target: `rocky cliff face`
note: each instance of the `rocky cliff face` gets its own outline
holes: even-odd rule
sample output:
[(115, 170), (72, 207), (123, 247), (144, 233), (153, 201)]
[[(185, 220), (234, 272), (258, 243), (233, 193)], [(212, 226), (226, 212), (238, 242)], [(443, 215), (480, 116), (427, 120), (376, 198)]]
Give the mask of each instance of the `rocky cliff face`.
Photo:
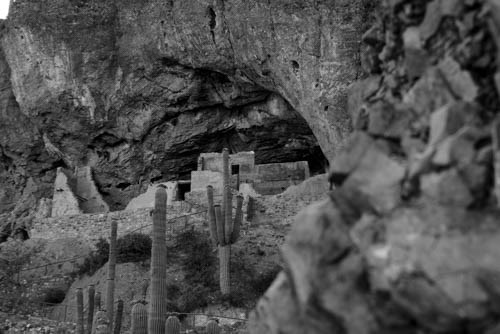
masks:
[[(2, 28), (0, 62), (2, 83), (0, 125), (1, 178), (0, 211), (13, 210), (29, 180), (31, 185), (24, 198), (49, 196), (56, 166), (92, 166), (99, 188), (112, 208), (121, 208), (151, 180), (165, 180), (188, 176), (200, 152), (217, 151), (227, 145), (233, 150), (255, 150), (257, 163), (308, 159), (316, 170), (322, 170), (327, 159), (332, 159), (350, 128), (349, 117), (346, 112), (346, 87), (360, 75), (359, 40), (374, 1), (246, 1), (240, 0), (150, 1), (17, 0)], [(27, 210), (26, 205), (15, 213), (21, 215)]]

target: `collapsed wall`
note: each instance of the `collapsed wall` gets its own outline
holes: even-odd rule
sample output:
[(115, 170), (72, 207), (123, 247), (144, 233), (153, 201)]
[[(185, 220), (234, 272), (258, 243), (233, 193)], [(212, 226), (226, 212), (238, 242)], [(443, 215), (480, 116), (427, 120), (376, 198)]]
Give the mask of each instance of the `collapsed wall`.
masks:
[(76, 167), (74, 173), (61, 167), (57, 168), (56, 178), (54, 182), (54, 191), (53, 195), (51, 217), (71, 215), (76, 215), (86, 213), (100, 213), (109, 212), (109, 205), (104, 201), (95, 184), (92, 175), (92, 169), (88, 166)]
[(251, 333), (266, 334), (315, 333), (403, 333), (407, 334), (428, 333), (496, 333), (500, 332), (498, 297), (500, 293), (500, 212), (498, 208), (500, 183), (498, 111), (500, 90), (500, 4), (499, 0), (479, 1), (399, 1), (384, 1), (378, 21), (363, 37), (363, 65), (369, 76), (352, 87), (349, 104), (355, 130), (342, 153), (333, 160), (329, 179), (337, 186), (326, 200), (314, 204), (299, 214), (283, 248), (285, 268), (259, 302), (252, 316)]

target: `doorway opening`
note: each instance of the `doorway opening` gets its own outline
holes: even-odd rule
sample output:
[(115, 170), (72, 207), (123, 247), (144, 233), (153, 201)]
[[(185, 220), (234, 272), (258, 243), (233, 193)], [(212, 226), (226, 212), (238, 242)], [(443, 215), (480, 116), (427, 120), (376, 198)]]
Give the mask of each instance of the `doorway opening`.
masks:
[(178, 200), (180, 201), (184, 201), (185, 199), (185, 194), (191, 191), (191, 182), (186, 180), (187, 181), (178, 181)]

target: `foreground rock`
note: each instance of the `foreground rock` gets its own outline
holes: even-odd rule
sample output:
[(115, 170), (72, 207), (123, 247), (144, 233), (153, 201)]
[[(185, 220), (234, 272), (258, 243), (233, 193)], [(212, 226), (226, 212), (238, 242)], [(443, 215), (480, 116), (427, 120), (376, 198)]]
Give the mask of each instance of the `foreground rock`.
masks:
[(500, 232), (498, 203), (499, 133), (496, 120), (500, 98), (494, 79), (498, 76), (500, 29), (497, 1), (427, 1), (384, 1), (379, 22), (363, 38), (382, 63), (368, 63), (367, 71), (379, 77), (367, 79), (355, 86), (349, 103), (356, 130), (344, 151), (332, 163), (330, 181), (337, 186), (328, 199), (308, 207), (297, 216), (294, 227), (282, 248), (286, 267), (260, 301), (252, 317), (251, 333), (497, 333), (499, 328), (500, 264)]

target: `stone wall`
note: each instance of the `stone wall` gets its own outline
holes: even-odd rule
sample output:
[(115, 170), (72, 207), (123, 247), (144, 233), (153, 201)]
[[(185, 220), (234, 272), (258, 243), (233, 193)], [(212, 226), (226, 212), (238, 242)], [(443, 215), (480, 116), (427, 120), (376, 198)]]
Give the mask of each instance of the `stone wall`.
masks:
[(191, 172), (191, 192), (206, 191), (206, 187), (209, 185), (213, 186), (216, 193), (221, 193), (221, 186), (223, 182), (223, 173), (216, 171), (205, 170), (203, 171), (195, 171)]
[[(255, 155), (253, 151), (248, 152), (240, 152), (233, 154), (229, 154), (229, 161), (230, 165), (239, 165), (240, 173), (244, 174), (246, 173), (250, 173), (254, 170), (255, 162)], [(204, 170), (217, 171), (222, 172), (222, 153), (213, 152), (209, 153), (203, 153), (199, 156), (202, 162), (198, 165), (203, 169), (200, 170)]]
[(310, 177), (308, 162), (306, 161), (297, 161), (299, 162), (277, 163), (256, 165), (255, 172), (254, 187), (259, 194), (266, 195), (277, 194), (282, 192), (291, 185), (295, 185)]
[[(118, 237), (125, 234), (135, 231), (143, 233), (150, 233), (152, 221), (151, 208), (143, 208), (135, 210), (128, 210), (105, 213), (93, 214), (81, 214), (47, 218), (34, 220), (30, 233), (30, 238), (39, 238), (52, 240), (62, 238), (77, 238), (84, 239), (91, 244), (95, 244), (98, 239), (102, 237), (107, 238), (110, 232), (108, 219), (116, 219), (118, 222)], [(185, 202), (173, 202), (173, 205), (168, 205), (167, 210), (167, 219), (171, 219), (188, 214), (192, 215), (168, 222), (170, 229), (181, 229), (196, 223), (200, 223), (204, 221), (206, 217), (203, 207)]]
[[(159, 184), (153, 184), (148, 187), (147, 191), (132, 199), (128, 204), (125, 210), (133, 210), (141, 208), (150, 208), (154, 207), (154, 202), (156, 189)], [(178, 197), (178, 182), (166, 182), (160, 183), (166, 187), (167, 197), (167, 205), (172, 205), (173, 201), (175, 201)]]

